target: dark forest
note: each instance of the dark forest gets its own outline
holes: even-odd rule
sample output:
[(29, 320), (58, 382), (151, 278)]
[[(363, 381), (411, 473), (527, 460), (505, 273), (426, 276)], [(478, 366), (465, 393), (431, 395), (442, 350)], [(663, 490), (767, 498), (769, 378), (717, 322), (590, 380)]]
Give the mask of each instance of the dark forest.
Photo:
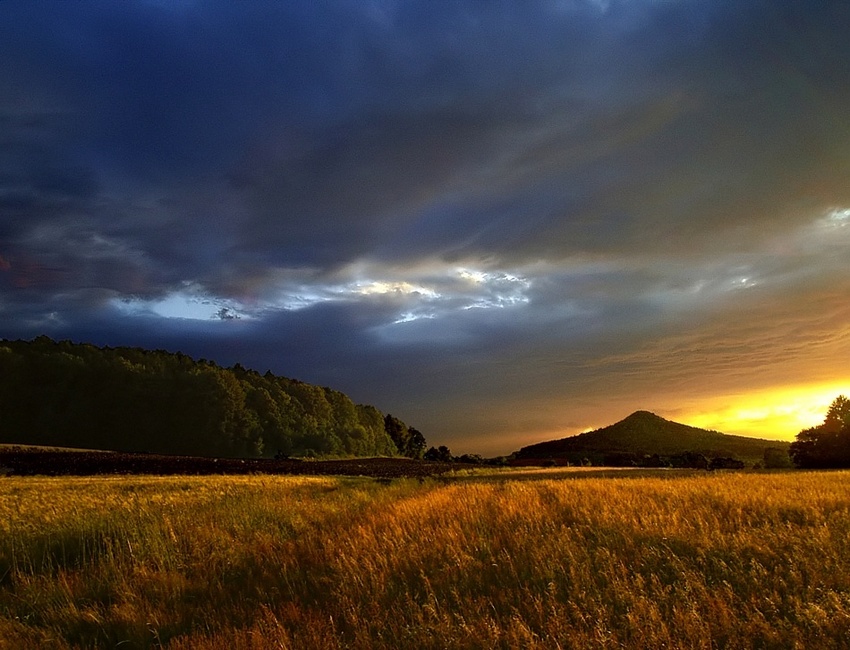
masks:
[(356, 404), (346, 395), (335, 390), (236, 366), (226, 369), (208, 360), (195, 360), (183, 354), (132, 348), (104, 348), (41, 337), (30, 341), (0, 341), (0, 442), (61, 446), (122, 451), (219, 456), (421, 456), (425, 444), (421, 434), (391, 415), (385, 415), (373, 406)]

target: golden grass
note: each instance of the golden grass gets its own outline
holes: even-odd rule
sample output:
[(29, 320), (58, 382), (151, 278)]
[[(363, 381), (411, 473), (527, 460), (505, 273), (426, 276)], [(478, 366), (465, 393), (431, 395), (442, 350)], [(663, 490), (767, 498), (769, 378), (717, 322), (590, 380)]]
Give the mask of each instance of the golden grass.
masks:
[(0, 647), (247, 648), (850, 648), (850, 473), (622, 473), (614, 475), (535, 473), (474, 475), (426, 482), (395, 480), (389, 486), (369, 479), (267, 477), (7, 478), (0, 480)]

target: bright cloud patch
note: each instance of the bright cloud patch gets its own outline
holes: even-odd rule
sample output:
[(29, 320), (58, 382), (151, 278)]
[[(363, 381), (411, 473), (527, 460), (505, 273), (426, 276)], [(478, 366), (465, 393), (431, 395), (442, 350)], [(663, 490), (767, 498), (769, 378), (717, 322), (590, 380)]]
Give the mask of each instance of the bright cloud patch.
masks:
[(850, 209), (837, 208), (824, 212), (796, 230), (779, 234), (774, 239), (765, 241), (761, 249), (702, 260), (666, 260), (643, 265), (622, 261), (576, 258), (553, 264), (540, 262), (517, 269), (482, 268), (473, 265), (453, 266), (425, 261), (404, 268), (368, 262), (357, 262), (331, 276), (317, 276), (309, 269), (278, 269), (260, 282), (261, 289), (251, 301), (218, 294), (197, 283), (188, 283), (165, 296), (152, 300), (133, 298), (112, 301), (125, 313), (155, 315), (163, 318), (205, 320), (261, 319), (266, 313), (301, 310), (323, 303), (348, 303), (382, 310), (385, 326), (401, 325), (415, 321), (442, 319), (474, 310), (504, 310), (530, 306), (533, 290), (538, 310), (566, 318), (597, 313), (602, 300), (617, 300), (632, 305), (637, 301), (668, 313), (699, 310), (723, 301), (742, 299), (755, 288), (768, 290), (806, 279), (814, 255), (823, 264), (834, 258), (844, 259), (850, 228)]
[(115, 300), (113, 304), (126, 313), (135, 315), (144, 314), (172, 318), (203, 320), (214, 319), (230, 320), (257, 317), (268, 311), (296, 311), (322, 303), (337, 302), (353, 303), (374, 301), (397, 306), (397, 316), (391, 323), (398, 324), (421, 319), (431, 319), (466, 310), (504, 308), (529, 303), (528, 293), (532, 281), (513, 273), (499, 271), (487, 272), (467, 268), (411, 271), (360, 270), (349, 274), (356, 277), (337, 283), (303, 282), (289, 283), (285, 278), (277, 281), (277, 286), (264, 301), (256, 302), (249, 308), (237, 302), (211, 295), (201, 287), (189, 285), (160, 298), (148, 301), (138, 298)]
[(344, 288), (344, 292), (348, 292), (352, 291), (364, 295), (384, 295), (388, 294), (407, 295), (418, 295), (428, 299), (437, 299), (441, 296), (435, 291), (425, 287), (413, 285), (408, 282), (396, 282), (374, 281), (366, 284), (356, 283), (353, 288), (349, 287)]
[(162, 298), (147, 300), (136, 298), (130, 299), (114, 300), (112, 304), (123, 312), (132, 315), (152, 315), (172, 319), (205, 320), (221, 320), (228, 321), (251, 317), (241, 306), (228, 301), (207, 296), (197, 288), (187, 287), (186, 289), (173, 292)]
[(464, 309), (491, 308), (499, 308), (528, 303), (527, 291), (532, 287), (529, 279), (505, 272), (484, 272), (461, 268), (457, 270), (459, 277), (479, 289), (479, 296), (474, 298)]
[(529, 303), (528, 292), (532, 283), (530, 279), (506, 271), (485, 271), (464, 267), (435, 269), (431, 266), (409, 269), (393, 269), (367, 268), (360, 265), (342, 273), (341, 281), (334, 283), (317, 283), (295, 287), (281, 286), (279, 300), (267, 307), (290, 310), (300, 309), (322, 302), (359, 302), (376, 300), (397, 305), (398, 313), (393, 323), (397, 324), (422, 319), (432, 319), (455, 312), (472, 309), (502, 308)]
[(843, 226), (850, 223), (850, 209), (836, 209), (830, 212), (827, 216), (827, 220), (833, 224)]

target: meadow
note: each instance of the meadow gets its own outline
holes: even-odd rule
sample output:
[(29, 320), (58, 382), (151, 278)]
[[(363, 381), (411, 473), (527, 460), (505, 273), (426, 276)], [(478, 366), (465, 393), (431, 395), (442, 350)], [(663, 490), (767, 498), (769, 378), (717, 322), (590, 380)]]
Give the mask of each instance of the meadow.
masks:
[(484, 470), (428, 480), (273, 476), (133, 477), (0, 477), (0, 648), (170, 648), (174, 649), (307, 648), (850, 648), (850, 472), (622, 472)]

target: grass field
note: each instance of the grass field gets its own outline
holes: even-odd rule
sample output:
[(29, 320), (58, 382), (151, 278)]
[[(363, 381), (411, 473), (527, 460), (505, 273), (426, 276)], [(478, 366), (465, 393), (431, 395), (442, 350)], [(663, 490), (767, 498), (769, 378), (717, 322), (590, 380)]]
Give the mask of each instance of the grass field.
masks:
[(490, 472), (443, 479), (379, 481), (367, 478), (240, 476), (234, 477), (0, 478), (0, 648), (16, 648), (361, 648), (850, 648), (850, 472), (721, 473), (691, 472)]

